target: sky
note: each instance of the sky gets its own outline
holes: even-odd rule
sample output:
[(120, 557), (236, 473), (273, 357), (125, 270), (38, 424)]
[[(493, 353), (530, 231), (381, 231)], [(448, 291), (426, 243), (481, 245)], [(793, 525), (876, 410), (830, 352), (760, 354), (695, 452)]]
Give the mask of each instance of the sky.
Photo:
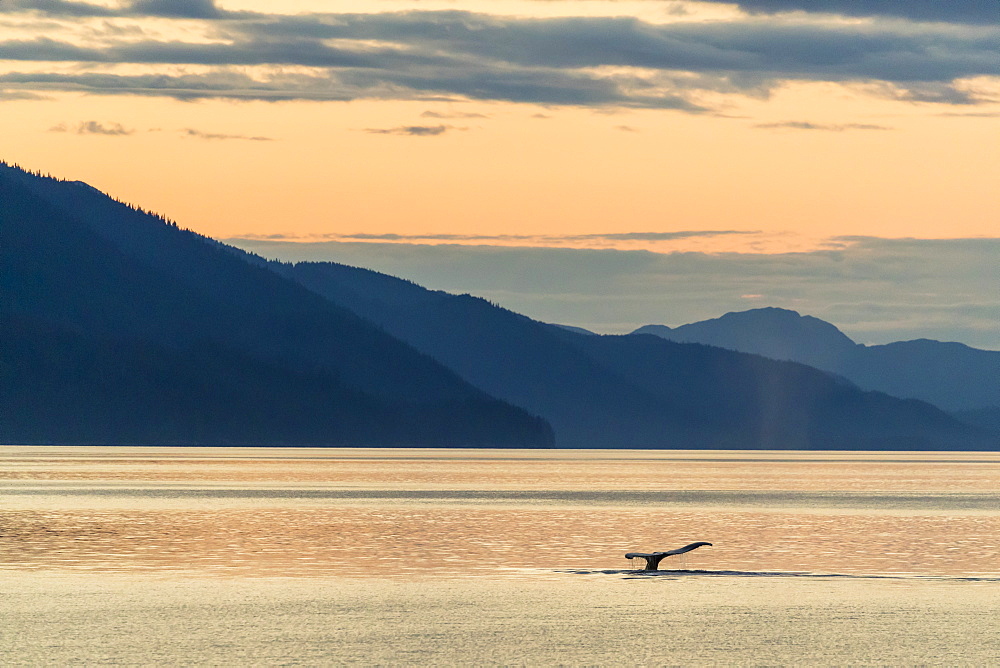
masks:
[(479, 294), (536, 318), (618, 333), (649, 323), (676, 325), (758, 306), (782, 306), (827, 319), (862, 343), (928, 336), (1000, 350), (1000, 197), (1000, 4), (993, 0), (750, 0), (738, 2), (667, 0), (129, 0), (0, 0), (0, 159), (93, 186), (198, 231), (274, 257), (330, 259), (388, 271), (439, 289)]

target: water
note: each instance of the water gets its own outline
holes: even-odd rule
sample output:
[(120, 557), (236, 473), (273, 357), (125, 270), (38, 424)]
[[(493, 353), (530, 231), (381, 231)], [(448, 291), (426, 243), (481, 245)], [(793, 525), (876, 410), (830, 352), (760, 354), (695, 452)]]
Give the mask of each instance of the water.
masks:
[[(881, 453), (393, 450), (356, 449), (90, 448), (2, 447), (0, 462), (0, 663), (16, 665), (83, 663), (168, 664), (626, 664), (992, 664), (1000, 658), (1000, 454)], [(632, 572), (624, 552), (672, 549), (699, 539), (714, 544), (664, 561), (656, 574)]]

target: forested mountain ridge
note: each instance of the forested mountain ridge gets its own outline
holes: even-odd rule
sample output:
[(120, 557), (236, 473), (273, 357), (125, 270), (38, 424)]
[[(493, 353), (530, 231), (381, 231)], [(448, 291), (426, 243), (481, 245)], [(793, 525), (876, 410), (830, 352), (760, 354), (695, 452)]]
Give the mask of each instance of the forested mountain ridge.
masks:
[(285, 264), (265, 261), (114, 200), (82, 183), (59, 181), (0, 164), (0, 336), (0, 442), (195, 443), (298, 445), (546, 446), (631, 448), (918, 449), (996, 449), (997, 439), (957, 421), (931, 405), (870, 392), (808, 366), (700, 345), (674, 343), (650, 336), (598, 336), (540, 323), (475, 297), (427, 290), (409, 281), (334, 263)]
[(0, 382), (0, 438), (5, 442), (120, 442), (121, 416), (132, 415), (131, 440), (143, 443), (206, 443), (496, 446), (546, 446), (552, 443), (551, 429), (543, 420), (485, 394), (433, 360), (351, 312), (262, 267), (249, 264), (213, 240), (179, 228), (165, 220), (116, 201), (83, 184), (42, 177), (2, 163), (0, 173), (0, 322), (5, 341)]
[(1000, 407), (1000, 352), (975, 349), (963, 344), (922, 339), (878, 345), (857, 344), (830, 323), (786, 309), (766, 308), (730, 313), (717, 318), (672, 328), (652, 324), (639, 328), (634, 333), (653, 334), (672, 341), (707, 344), (782, 360), (796, 361), (843, 376), (864, 389), (884, 392), (899, 397), (921, 399), (951, 411), (976, 411)]
[(426, 290), (407, 281), (366, 270), (333, 263), (304, 262), (295, 264), (271, 262), (273, 270), (366, 317), (430, 355), (486, 391), (545, 417), (554, 426), (559, 447), (686, 448), (986, 449), (998, 447), (997, 439), (962, 424), (931, 405), (860, 390), (847, 382), (810, 367), (701, 345), (672, 343), (652, 336), (598, 336), (540, 323), (477, 298)]

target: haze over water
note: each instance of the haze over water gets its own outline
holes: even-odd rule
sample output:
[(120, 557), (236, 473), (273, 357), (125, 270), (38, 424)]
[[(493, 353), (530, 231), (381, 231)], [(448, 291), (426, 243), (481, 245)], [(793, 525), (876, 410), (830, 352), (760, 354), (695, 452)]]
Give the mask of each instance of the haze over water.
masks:
[[(0, 447), (0, 596), (0, 652), (8, 663), (435, 663), (691, 664), (996, 663), (1000, 655), (1000, 454), (987, 453), (400, 450), (354, 449)], [(714, 545), (665, 560), (656, 574), (635, 573), (623, 553), (672, 549), (699, 539)]]

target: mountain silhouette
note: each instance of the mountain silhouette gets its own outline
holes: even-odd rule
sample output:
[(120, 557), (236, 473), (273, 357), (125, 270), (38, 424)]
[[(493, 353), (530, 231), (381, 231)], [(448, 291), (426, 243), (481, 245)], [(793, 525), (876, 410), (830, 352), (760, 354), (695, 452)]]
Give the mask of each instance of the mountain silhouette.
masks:
[(166, 443), (330, 445), (550, 446), (552, 429), (543, 420), (480, 391), (443, 366), (365, 320), (266, 268), (250, 264), (217, 242), (180, 228), (164, 219), (116, 201), (85, 184), (56, 180), (0, 163), (0, 371), (0, 441), (8, 443)]
[[(932, 405), (861, 390), (850, 383), (808, 366), (702, 345), (673, 343), (654, 336), (603, 336), (540, 323), (476, 297), (428, 290), (408, 281), (371, 271), (334, 263), (303, 262), (295, 264), (270, 262), (271, 269), (374, 322), (439, 361), (482, 390), (544, 417), (553, 425), (558, 447), (685, 448), (992, 449), (998, 441), (964, 425)], [(261, 258), (243, 253), (248, 262), (259, 263)]]
[(727, 314), (722, 317), (672, 328), (656, 325), (648, 325), (635, 330), (634, 334), (654, 334), (670, 341), (701, 343), (743, 352), (759, 354), (773, 359), (797, 361), (844, 377), (864, 389), (928, 402), (950, 411), (961, 411), (970, 416), (980, 414), (986, 409), (1000, 407), (1000, 352), (975, 349), (960, 343), (942, 342), (924, 339), (869, 346), (855, 343), (831, 324), (810, 316), (803, 316), (794, 311), (775, 308), (765, 308)]
[(677, 342), (697, 343), (762, 355), (774, 359), (796, 361), (822, 369), (829, 369), (836, 366), (844, 356), (850, 354), (856, 347), (855, 343), (831, 324), (810, 316), (802, 316), (793, 311), (776, 308), (763, 308), (737, 313), (728, 313), (717, 319), (684, 325), (672, 329), (662, 325), (648, 325), (635, 330), (636, 334), (646, 333)]
[(806, 365), (702, 345), (671, 342), (652, 335), (602, 336), (538, 322), (475, 297), (428, 290), (408, 281), (336, 263), (273, 263), (178, 227), (163, 218), (112, 199), (84, 183), (55, 180), (0, 163), (0, 419), (0, 443), (71, 443), (610, 447), (615, 448), (994, 449), (997, 440), (926, 403), (861, 390), (852, 383)]

